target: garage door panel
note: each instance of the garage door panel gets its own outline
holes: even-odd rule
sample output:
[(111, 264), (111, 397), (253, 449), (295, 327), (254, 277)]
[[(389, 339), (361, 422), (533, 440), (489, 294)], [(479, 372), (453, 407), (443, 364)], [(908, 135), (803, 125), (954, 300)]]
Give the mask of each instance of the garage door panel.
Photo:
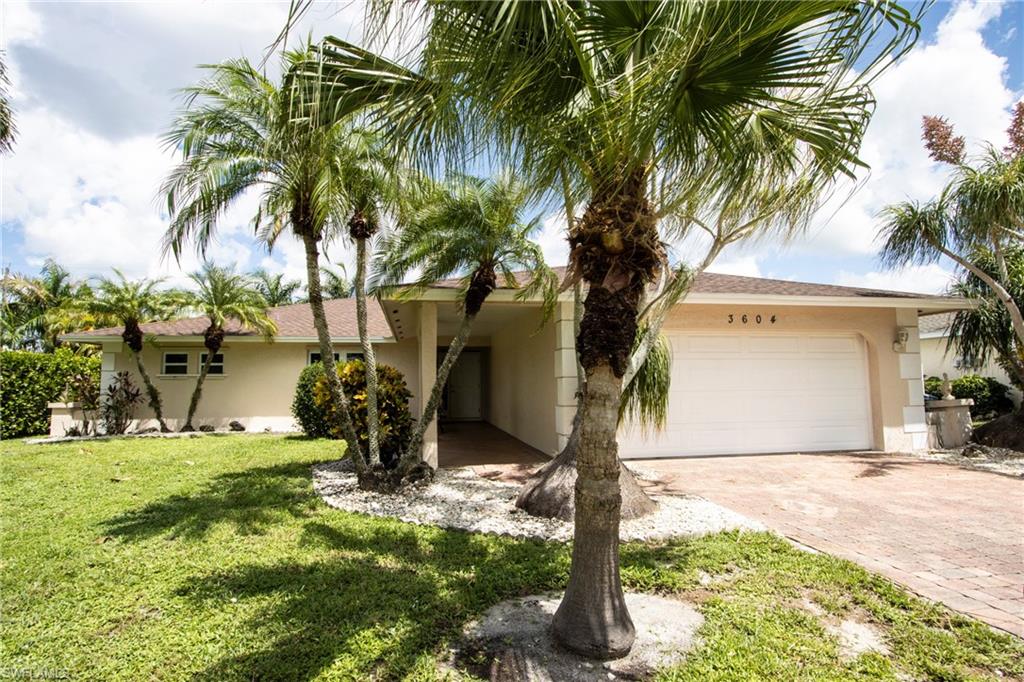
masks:
[(870, 418), (866, 364), (862, 343), (856, 336), (837, 336), (750, 334), (715, 335), (675, 333), (669, 339), (674, 352), (667, 424), (662, 432), (644, 432), (626, 424), (619, 435), (621, 457), (665, 457), (768, 452), (861, 449), (870, 447)]

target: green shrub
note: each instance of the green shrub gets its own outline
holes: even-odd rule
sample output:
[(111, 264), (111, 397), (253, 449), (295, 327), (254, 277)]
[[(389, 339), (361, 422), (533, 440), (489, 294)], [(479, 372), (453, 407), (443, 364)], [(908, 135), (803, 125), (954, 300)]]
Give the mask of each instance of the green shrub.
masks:
[(79, 374), (90, 375), (98, 386), (99, 381), (101, 360), (99, 356), (87, 356), (77, 355), (68, 348), (59, 348), (53, 353), (39, 353), (24, 351), (0, 351), (0, 437), (7, 438), (45, 434), (49, 432), (49, 410), (46, 403), (59, 401)]
[[(1011, 411), (1013, 407), (1013, 403), (1009, 396), (1009, 387), (993, 378), (971, 374), (952, 380), (952, 393), (955, 398), (962, 399), (971, 399), (975, 402), (971, 409), (972, 418), (996, 416)], [(942, 379), (932, 376), (925, 379), (925, 392), (941, 397), (942, 393)]]
[(324, 369), (322, 363), (316, 362), (305, 367), (299, 376), (292, 405), (292, 413), (298, 422), (303, 432), (308, 436), (315, 438), (327, 438), (331, 437), (328, 421), (328, 416), (324, 408), (316, 403), (314, 393), (318, 381), (324, 377)]
[[(413, 421), (409, 408), (409, 400), (411, 396), (401, 372), (387, 365), (377, 365), (380, 447), (383, 461), (388, 465), (396, 460), (411, 436)], [(326, 378), (321, 364), (317, 363), (304, 369), (300, 377), (293, 403), (293, 412), (306, 434), (315, 437), (341, 438), (341, 434), (332, 430), (332, 413), (334, 406), (330, 399)], [(352, 360), (336, 367), (348, 402), (350, 411), (363, 451), (367, 447), (365, 364), (360, 360)]]

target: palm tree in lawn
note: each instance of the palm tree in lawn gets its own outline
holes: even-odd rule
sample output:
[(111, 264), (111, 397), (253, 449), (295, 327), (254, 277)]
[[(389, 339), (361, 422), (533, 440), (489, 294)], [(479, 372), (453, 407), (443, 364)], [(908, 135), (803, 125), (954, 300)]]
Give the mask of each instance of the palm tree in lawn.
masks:
[(334, 112), (369, 111), (409, 154), (423, 163), (456, 165), (483, 148), (513, 167), (533, 188), (550, 190), (563, 172), (571, 194), (586, 208), (571, 230), (568, 285), (580, 280), (588, 286), (576, 345), (585, 377), (577, 471), (573, 561), (565, 597), (554, 618), (553, 634), (568, 649), (602, 659), (626, 654), (635, 634), (624, 602), (618, 570), (619, 491), (616, 428), (623, 378), (628, 369), (643, 292), (667, 264), (658, 221), (691, 201), (728, 194), (751, 183), (805, 177), (811, 194), (826, 190), (839, 175), (854, 175), (861, 138), (873, 111), (871, 80), (913, 43), (920, 30), (915, 17), (895, 3), (863, 1), (722, 3), (718, 2), (441, 2), (411, 5), (382, 0), (372, 5), (370, 28), (384, 30), (396, 12), (421, 12), (424, 29), (418, 55), (394, 62), (339, 39), (327, 38), (316, 61), (300, 66), (301, 75), (321, 85), (310, 97), (318, 108)]
[(128, 280), (121, 271), (114, 269), (116, 279), (104, 277), (99, 279), (93, 290), (93, 296), (81, 302), (81, 309), (88, 314), (118, 320), (123, 327), (122, 337), (131, 352), (146, 390), (149, 406), (153, 411), (162, 432), (169, 432), (163, 416), (161, 395), (149, 377), (142, 356), (144, 337), (140, 325), (145, 322), (168, 319), (180, 311), (184, 302), (181, 293), (159, 289), (162, 280)]
[(258, 291), (265, 299), (267, 307), (277, 307), (290, 304), (295, 302), (297, 292), (301, 289), (302, 283), (297, 280), (286, 280), (284, 274), (272, 274), (265, 269), (260, 268), (252, 273), (252, 278)]
[(402, 285), (411, 272), (418, 272), (418, 276), (409, 286), (398, 289), (398, 296), (410, 295), (440, 280), (459, 275), (461, 317), (460, 324), (437, 371), (437, 376), (401, 464), (405, 470), (421, 461), (424, 434), (435, 418), (449, 374), (470, 336), (473, 324), (486, 299), (499, 284), (518, 289), (516, 296), (521, 300), (540, 297), (545, 321), (553, 310), (557, 297), (557, 278), (545, 262), (540, 247), (529, 238), (541, 227), (537, 218), (524, 222), (521, 217), (527, 207), (530, 195), (528, 188), (508, 173), (489, 180), (464, 175), (452, 176), (445, 182), (421, 189), (410, 205), (405, 205), (396, 231), (384, 238), (374, 263), (376, 288), (387, 290)]
[[(341, 235), (349, 219), (346, 212), (343, 153), (351, 130), (345, 122), (323, 125), (306, 118), (296, 118), (291, 102), (275, 84), (243, 58), (207, 67), (208, 78), (185, 90), (185, 106), (165, 138), (168, 145), (181, 151), (182, 161), (171, 171), (162, 188), (172, 220), (165, 236), (165, 249), (178, 256), (190, 241), (202, 254), (214, 237), (219, 216), (251, 187), (262, 191), (259, 213), (256, 217), (257, 233), (267, 239), (269, 247), (280, 234), (288, 231), (302, 242), (306, 255), (307, 293), (332, 401), (342, 408), (332, 411), (358, 472), (365, 468), (347, 402), (336, 371), (329, 328), (324, 311), (319, 261), (322, 246)], [(287, 53), (286, 68), (309, 58), (306, 53)]]
[(185, 293), (184, 305), (208, 318), (209, 324), (203, 334), (207, 360), (202, 364), (190, 401), (185, 423), (180, 431), (194, 431), (192, 421), (201, 399), (202, 387), (221, 348), (225, 337), (225, 326), (232, 319), (242, 327), (260, 334), (268, 341), (272, 340), (277, 331), (276, 323), (267, 315), (267, 302), (252, 279), (227, 269), (206, 262), (201, 270), (191, 274), (190, 278), (196, 287), (196, 291)]

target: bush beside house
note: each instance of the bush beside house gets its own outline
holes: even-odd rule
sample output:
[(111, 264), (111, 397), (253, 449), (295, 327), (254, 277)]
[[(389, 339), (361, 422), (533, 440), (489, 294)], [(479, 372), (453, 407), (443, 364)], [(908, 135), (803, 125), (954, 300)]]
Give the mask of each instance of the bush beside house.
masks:
[(0, 438), (11, 438), (47, 434), (49, 430), (49, 415), (48, 403), (60, 400), (78, 375), (89, 375), (98, 386), (101, 361), (99, 357), (78, 355), (66, 348), (59, 348), (53, 353), (38, 353), (26, 351), (0, 351)]
[[(378, 414), (381, 456), (385, 465), (397, 459), (412, 433), (413, 420), (409, 407), (410, 392), (401, 372), (387, 365), (378, 365)], [(293, 414), (307, 436), (316, 437), (341, 438), (340, 434), (332, 431), (331, 411), (333, 410), (322, 363), (315, 363), (306, 367), (300, 374), (292, 407)], [(338, 372), (345, 394), (349, 401), (350, 411), (361, 445), (365, 448), (367, 440), (367, 418), (365, 365), (360, 359), (338, 365)]]
[[(1009, 396), (1009, 387), (993, 378), (976, 375), (966, 375), (952, 381), (952, 394), (959, 399), (971, 399), (975, 402), (971, 409), (971, 415), (975, 418), (989, 418), (1009, 412), (1014, 408), (1013, 403)], [(942, 378), (932, 376), (925, 379), (925, 392), (941, 398), (942, 392)]]

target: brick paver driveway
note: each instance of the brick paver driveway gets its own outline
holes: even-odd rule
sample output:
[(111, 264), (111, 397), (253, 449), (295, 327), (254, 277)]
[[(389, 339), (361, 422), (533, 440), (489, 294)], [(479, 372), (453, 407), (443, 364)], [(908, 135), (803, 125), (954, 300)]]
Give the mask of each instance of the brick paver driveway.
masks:
[(801, 543), (850, 560), (885, 575), (924, 596), (1024, 637), (1024, 480), (911, 458), (876, 454), (823, 454), (700, 458), (644, 461), (638, 465), (663, 473), (666, 491), (698, 494), (762, 522)]

